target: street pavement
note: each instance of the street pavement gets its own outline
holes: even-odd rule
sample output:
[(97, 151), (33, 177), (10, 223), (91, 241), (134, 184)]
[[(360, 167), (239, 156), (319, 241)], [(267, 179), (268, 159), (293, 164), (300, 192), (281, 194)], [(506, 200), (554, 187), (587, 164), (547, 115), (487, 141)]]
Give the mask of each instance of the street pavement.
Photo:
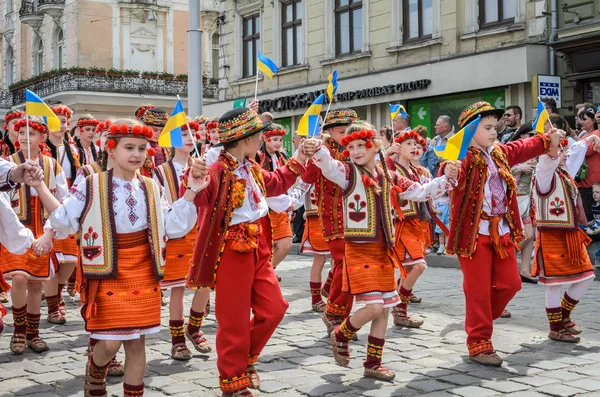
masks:
[[(542, 286), (526, 284), (509, 306), (513, 318), (498, 320), (495, 324), (494, 345), (505, 362), (501, 368), (489, 368), (468, 362), (463, 325), (464, 299), (461, 287), (462, 277), (460, 269), (429, 267), (414, 290), (424, 301), (420, 304), (412, 304), (409, 310), (425, 319), (422, 329), (411, 330), (394, 327), (390, 319), (383, 358), (384, 365), (396, 372), (396, 379), (391, 383), (362, 378), (362, 369), (368, 332), (367, 328), (359, 330), (358, 341), (351, 343), (352, 360), (348, 369), (335, 365), (320, 315), (311, 311), (308, 278), (312, 258), (291, 255), (276, 270), (282, 278), (282, 292), (291, 305), (286, 316), (261, 355), (257, 368), (261, 377), (262, 395), (291, 397), (302, 396), (465, 396), (483, 397), (499, 395), (522, 396), (600, 396), (600, 318), (598, 311), (600, 296), (600, 283), (595, 282), (574, 312), (574, 318), (584, 329), (581, 343), (574, 345), (547, 340), (548, 329), (544, 307), (544, 290)], [(50, 351), (39, 355), (28, 350), (21, 356), (13, 356), (8, 349), (12, 320), (10, 313), (5, 319), (7, 325), (0, 339), (0, 397), (31, 395), (38, 397), (82, 396), (84, 367), (87, 359), (85, 354), (88, 338), (77, 310), (77, 302), (66, 296), (69, 308), (68, 321), (65, 326), (52, 326), (44, 321), (47, 308), (42, 307), (42, 335), (50, 345)], [(146, 396), (219, 396), (215, 353), (204, 355), (196, 354), (190, 362), (178, 362), (170, 359), (170, 339), (168, 327), (168, 310), (164, 307), (161, 332), (147, 339)], [(214, 347), (216, 324), (212, 313), (202, 326), (208, 340)], [(122, 378), (109, 378), (109, 395), (122, 395)], [(187, 292), (185, 300), (187, 313), (193, 295)], [(431, 258), (431, 265), (437, 261), (436, 257)], [(122, 351), (117, 358), (123, 359)]]

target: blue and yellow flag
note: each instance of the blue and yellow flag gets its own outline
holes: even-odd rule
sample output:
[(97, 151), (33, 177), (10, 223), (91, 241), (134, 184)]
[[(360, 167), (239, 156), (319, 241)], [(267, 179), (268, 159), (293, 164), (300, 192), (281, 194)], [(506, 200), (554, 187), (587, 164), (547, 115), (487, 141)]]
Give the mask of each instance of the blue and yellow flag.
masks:
[(183, 143), (182, 128), (180, 128), (188, 122), (182, 105), (180, 100), (178, 100), (176, 105), (164, 128), (159, 137), (158, 142), (159, 146), (164, 147), (183, 147)]
[(329, 83), (326, 91), (329, 99), (329, 102), (333, 102), (333, 97), (335, 94), (337, 90), (338, 86), (337, 80), (338, 76), (338, 74), (337, 70), (334, 70), (328, 77)]
[(463, 159), (466, 155), (469, 146), (472, 139), (475, 134), (482, 116), (479, 116), (467, 125), (453, 136), (449, 138), (446, 145), (438, 146), (434, 148), (434, 152), (440, 157), (446, 160), (452, 160), (454, 161)]
[(535, 119), (532, 125), (533, 129), (539, 133), (544, 133), (544, 126), (546, 122), (549, 118), (549, 115), (543, 104), (543, 102), (538, 98), (537, 114)]
[(302, 136), (311, 136), (318, 135), (320, 131), (320, 118), (321, 108), (324, 102), (325, 94), (320, 94), (318, 98), (315, 100), (302, 117), (299, 122), (297, 135)]
[(408, 115), (405, 109), (402, 105), (398, 104), (390, 104), (389, 107), (390, 107), (390, 111), (391, 121), (393, 122), (396, 116), (399, 114), (406, 119)]
[(26, 96), (25, 100), (26, 104), (26, 113), (31, 116), (36, 116), (44, 118), (48, 128), (51, 131), (60, 131), (61, 127), (60, 124), (60, 120), (47, 104), (39, 97), (34, 93), (28, 89), (26, 89)]
[(272, 60), (258, 52), (257, 62), (257, 66), (259, 70), (260, 70), (267, 76), (271, 79), (273, 78), (274, 74), (276, 74), (279, 70), (275, 63)]

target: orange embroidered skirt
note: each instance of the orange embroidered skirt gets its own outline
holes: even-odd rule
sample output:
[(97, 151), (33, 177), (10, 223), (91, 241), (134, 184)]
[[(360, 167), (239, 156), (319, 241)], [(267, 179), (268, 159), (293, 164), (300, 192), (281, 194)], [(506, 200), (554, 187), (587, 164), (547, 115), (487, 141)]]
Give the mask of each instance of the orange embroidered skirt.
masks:
[[(60, 253), (64, 255), (68, 255), (76, 258), (72, 261), (75, 261), (79, 254), (79, 246), (77, 242), (77, 238), (76, 234), (70, 235), (65, 239), (54, 239), (54, 250), (56, 253)], [(65, 258), (65, 262), (69, 260), (68, 258)]]
[(395, 274), (395, 267), (401, 267), (400, 259), (394, 250), (389, 248), (385, 242), (369, 242), (361, 243), (346, 241), (343, 266), (343, 279), (342, 290), (353, 295), (358, 295), (376, 292), (381, 293), (395, 291), (396, 287)]
[(318, 217), (307, 217), (306, 221), (300, 249), (300, 253), (327, 255), (329, 254), (329, 250), (327, 242), (324, 237), (322, 228)]
[(151, 251), (147, 235), (147, 229), (142, 231), (126, 234), (118, 234), (116, 238), (117, 243), (118, 273), (117, 278), (110, 280), (85, 280), (82, 289), (81, 297), (83, 305), (81, 309), (82, 316), (85, 322), (85, 329), (90, 333), (90, 337), (101, 340), (125, 340), (138, 339), (140, 336), (160, 332), (161, 299), (160, 286), (155, 276), (152, 262)]
[(166, 248), (166, 261), (164, 277), (160, 284), (162, 289), (177, 287), (185, 287), (186, 283), (186, 278), (188, 274), (196, 239), (196, 227), (185, 236), (179, 239), (168, 240)]
[(405, 266), (409, 266), (418, 263), (424, 263), (425, 241), (423, 234), (423, 230), (421, 223), (418, 219), (411, 219), (398, 222), (395, 227), (396, 245), (396, 249), (399, 256), (402, 260), (402, 264)]
[(532, 269), (532, 274), (539, 277), (539, 283), (543, 285), (556, 285), (571, 284), (575, 282), (587, 279), (594, 278), (594, 271), (585, 247), (592, 241), (580, 228), (574, 231), (538, 229), (538, 235), (536, 239), (536, 253)]
[[(1, 261), (0, 266), (5, 277), (11, 277), (15, 275), (21, 275), (31, 280), (40, 281), (46, 281), (51, 279), (55, 274), (57, 263), (54, 251), (49, 254), (39, 257), (30, 248), (25, 254), (19, 255), (10, 253), (3, 245), (0, 250), (0, 255)], [(43, 226), (40, 219), (40, 214), (42, 210), (41, 204), (37, 196), (30, 196), (30, 210), (33, 215), (31, 216), (32, 224), (26, 227), (32, 231), (35, 238), (39, 238), (43, 233)]]
[(273, 236), (273, 242), (284, 238), (292, 238), (292, 232), (289, 217), (287, 212), (277, 213), (271, 210), (269, 212), (269, 216), (271, 223), (272, 230)]

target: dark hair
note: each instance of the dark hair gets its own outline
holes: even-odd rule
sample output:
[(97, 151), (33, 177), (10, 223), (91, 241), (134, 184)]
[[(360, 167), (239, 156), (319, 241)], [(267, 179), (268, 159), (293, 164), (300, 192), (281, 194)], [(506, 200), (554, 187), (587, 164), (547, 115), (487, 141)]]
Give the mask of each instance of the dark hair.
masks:
[(391, 127), (387, 125), (384, 126), (380, 128), (380, 135), (385, 137), (389, 143), (390, 142), (393, 140), (393, 132)]
[(515, 105), (511, 105), (506, 108), (505, 111), (512, 110), (513, 110), (516, 115), (517, 113), (522, 120), (522, 110), (519, 106)]
[(235, 142), (231, 142), (225, 143), (223, 144), (223, 148), (226, 150), (228, 150), (232, 148), (234, 148), (238, 146), (238, 141), (233, 141)]
[(100, 150), (99, 157), (98, 162), (97, 160), (99, 167), (100, 165), (101, 172), (103, 172), (107, 170), (107, 168), (108, 152), (105, 150)]
[(566, 131), (567, 131), (569, 127), (567, 122), (565, 118), (559, 115), (559, 114), (554, 113), (549, 115), (549, 120), (553, 127)]
[(551, 109), (554, 114), (557, 110), (557, 105), (556, 101), (552, 98), (544, 97), (545, 98), (541, 98), (542, 103), (547, 105), (550, 106)]

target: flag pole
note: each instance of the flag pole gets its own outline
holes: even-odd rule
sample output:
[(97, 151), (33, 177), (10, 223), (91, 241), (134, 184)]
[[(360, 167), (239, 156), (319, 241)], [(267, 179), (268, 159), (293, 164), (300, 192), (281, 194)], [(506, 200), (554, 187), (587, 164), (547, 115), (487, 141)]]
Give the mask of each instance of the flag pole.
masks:
[(26, 115), (26, 131), (27, 137), (28, 155), (28, 160), (31, 160), (31, 154), (30, 139), (30, 135), (29, 118), (27, 112)]
[[(333, 101), (329, 101), (328, 107), (327, 107), (325, 116), (323, 120), (326, 120), (328, 114), (330, 110), (331, 105)], [(314, 135), (314, 130), (313, 132), (313, 137)]]
[(259, 77), (259, 71), (258, 67), (257, 67), (255, 83), (255, 93), (254, 100), (257, 100), (258, 87)]
[[(186, 124), (188, 133), (192, 139), (194, 146), (194, 150), (198, 158), (200, 158), (201, 157), (198, 151), (196, 140), (194, 136), (191, 132), (191, 130), (186, 116)], [(180, 97), (178, 93), (177, 95), (178, 101), (180, 101)]]

